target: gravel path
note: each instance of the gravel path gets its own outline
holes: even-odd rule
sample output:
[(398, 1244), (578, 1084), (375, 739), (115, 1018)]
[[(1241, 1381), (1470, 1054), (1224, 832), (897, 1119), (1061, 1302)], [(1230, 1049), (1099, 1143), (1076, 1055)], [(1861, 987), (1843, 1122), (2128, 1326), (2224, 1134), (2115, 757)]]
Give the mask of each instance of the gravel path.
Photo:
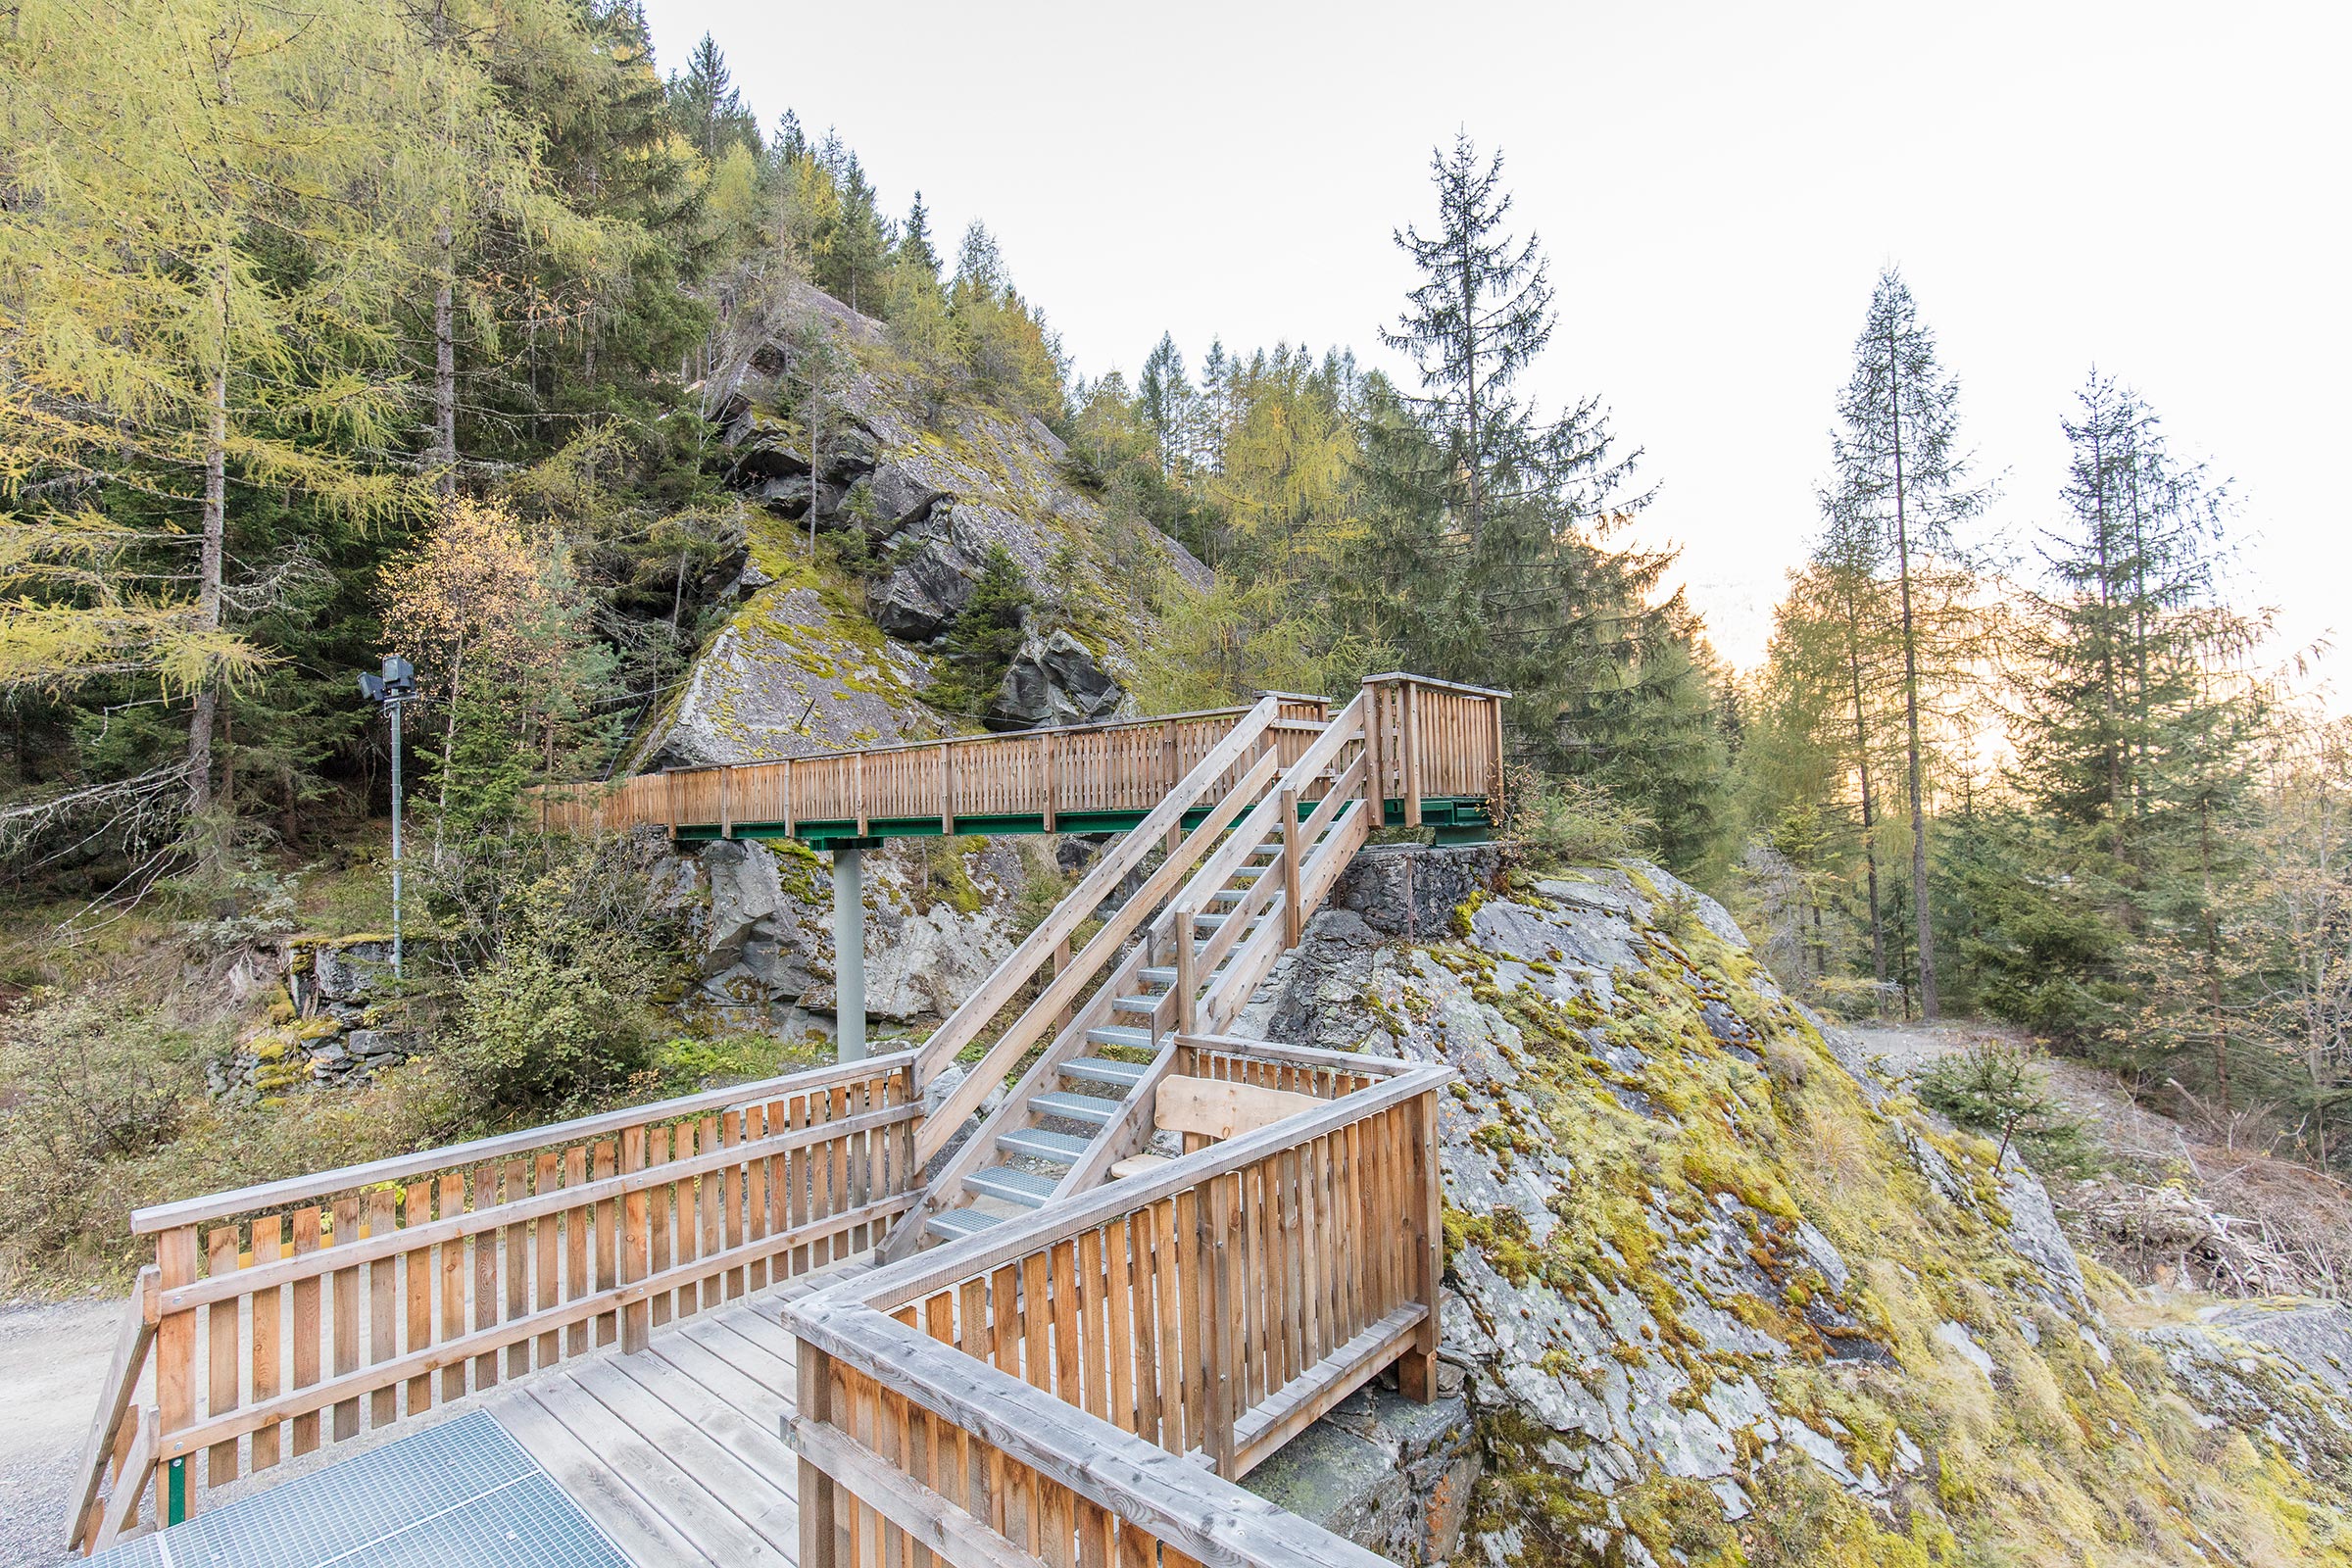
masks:
[(62, 1522), (80, 1450), (94, 1413), (123, 1309), (120, 1300), (93, 1300), (61, 1304), (0, 1307), (0, 1563), (41, 1568), (71, 1560), (64, 1547)]

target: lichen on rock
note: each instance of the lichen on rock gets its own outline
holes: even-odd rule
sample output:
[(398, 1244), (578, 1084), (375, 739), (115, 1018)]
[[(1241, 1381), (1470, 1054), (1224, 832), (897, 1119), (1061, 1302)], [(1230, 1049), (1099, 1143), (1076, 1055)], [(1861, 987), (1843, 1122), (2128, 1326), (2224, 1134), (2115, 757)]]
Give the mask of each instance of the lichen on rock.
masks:
[[(1722, 908), (1651, 865), (1531, 872), (1488, 849), (1368, 852), (1245, 1015), (1243, 1028), (1303, 1042), (1453, 1064), (1461, 1076), (1441, 1110), (1447, 1248), (1442, 1355), (1462, 1369), (1480, 1474), (1455, 1560), (1536, 1568), (1577, 1563), (2352, 1562), (2341, 1467), (2352, 1450), (2352, 1396), (2323, 1376), (2294, 1374), (2297, 1356), (2352, 1355), (2333, 1324), (2283, 1311), (2268, 1344), (2259, 1318), (2133, 1331), (2144, 1312), (2117, 1280), (2080, 1262), (2032, 1172), (1935, 1117), (1778, 987)], [(1342, 1521), (1379, 1514), (1338, 1498), (1323, 1513)], [(1389, 1520), (1382, 1543), (1428, 1539)]]

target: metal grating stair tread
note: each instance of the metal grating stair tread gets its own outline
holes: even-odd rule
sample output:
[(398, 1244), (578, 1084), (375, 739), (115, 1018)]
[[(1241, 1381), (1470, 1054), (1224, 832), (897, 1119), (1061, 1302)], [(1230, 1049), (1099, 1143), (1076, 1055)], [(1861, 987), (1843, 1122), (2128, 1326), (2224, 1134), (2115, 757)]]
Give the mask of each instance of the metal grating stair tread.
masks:
[(1088, 1140), (1035, 1128), (1019, 1128), (1000, 1134), (997, 1140), (998, 1152), (1068, 1166), (1084, 1155), (1090, 1146)]
[(1040, 1206), (1052, 1197), (1057, 1184), (1055, 1180), (1028, 1170), (1000, 1165), (982, 1169), (965, 1178), (964, 1185), (974, 1191), (1033, 1208)]
[(949, 1210), (929, 1217), (925, 1225), (932, 1232), (950, 1240), (958, 1239), (990, 1229), (1001, 1222), (998, 1216), (967, 1207)]
[(1034, 1113), (1089, 1123), (1098, 1126), (1104, 1125), (1120, 1111), (1121, 1102), (1102, 1097), (1055, 1091), (1034, 1094), (1027, 1103)]
[(1150, 1064), (1102, 1057), (1080, 1057), (1061, 1064), (1058, 1070), (1062, 1077), (1110, 1085), (1122, 1088), (1131, 1088), (1151, 1070)]
[(1088, 1030), (1086, 1039), (1093, 1044), (1148, 1051), (1153, 1049), (1153, 1038), (1150, 1030), (1116, 1026), (1098, 1026)]
[(502, 1568), (629, 1568), (630, 1561), (488, 1411), (476, 1410), (120, 1545), (91, 1560), (113, 1568), (184, 1568), (188, 1565), (234, 1564), (239, 1568), (434, 1568), (453, 1563), (497, 1563)]

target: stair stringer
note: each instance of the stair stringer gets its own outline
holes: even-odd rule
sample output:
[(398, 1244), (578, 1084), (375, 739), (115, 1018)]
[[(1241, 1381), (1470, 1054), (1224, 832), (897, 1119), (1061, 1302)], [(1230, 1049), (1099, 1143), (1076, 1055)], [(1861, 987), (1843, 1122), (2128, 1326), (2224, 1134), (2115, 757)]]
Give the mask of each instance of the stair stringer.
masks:
[[(880, 1250), (881, 1261), (890, 1261), (913, 1251), (927, 1220), (955, 1206), (964, 1181), (997, 1152), (997, 1139), (1005, 1132), (1028, 1124), (1031, 1101), (1086, 1041), (1090, 1030), (1102, 1026), (1122, 990), (1135, 984), (1166, 916), (1164, 912), (1146, 926), (1144, 916), (1166, 898), (1186, 869), (1205, 854), (1215, 866), (1235, 819), (1258, 808), (1277, 776), (1273, 753), (1262, 756), (1127, 904), (1136, 915), (1114, 919), (1072, 960), (1072, 969), (1100, 974), (1093, 990), (1007, 1095), (933, 1175), (915, 1203), (898, 1219)], [(1009, 1033), (1033, 1027), (1034, 1015), (1062, 1006), (1052, 986), (1020, 1016)], [(1109, 954), (1140, 925), (1145, 925), (1146, 938), (1112, 962)], [(942, 1107), (960, 1121), (969, 1110), (949, 1110), (965, 1093), (969, 1080)], [(1152, 1029), (1155, 1045), (1161, 1037), (1165, 1020), (1155, 1011)]]

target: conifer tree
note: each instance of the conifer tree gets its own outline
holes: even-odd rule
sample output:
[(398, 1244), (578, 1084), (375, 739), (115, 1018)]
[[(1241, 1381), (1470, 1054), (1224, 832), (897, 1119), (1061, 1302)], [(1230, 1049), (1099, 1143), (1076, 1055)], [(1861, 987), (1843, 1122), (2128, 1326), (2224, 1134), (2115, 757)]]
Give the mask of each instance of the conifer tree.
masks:
[(730, 145), (741, 145), (756, 155), (761, 151), (757, 121), (732, 83), (730, 72), (714, 39), (707, 31), (691, 51), (685, 72), (671, 75), (667, 90), (671, 111), (680, 129), (706, 160), (715, 163)]
[(1186, 457), (1196, 395), (1188, 379), (1184, 360), (1170, 333), (1164, 334), (1145, 360), (1139, 381), (1139, 393), (1143, 416), (1154, 433), (1157, 460), (1163, 474), (1173, 475)]
[(901, 227), (896, 254), (901, 261), (921, 270), (922, 274), (936, 281), (941, 262), (931, 241), (929, 215), (919, 188), (914, 194), (907, 216)]
[(1502, 154), (1498, 151), (1482, 167), (1467, 133), (1458, 133), (1451, 154), (1432, 152), (1432, 173), (1438, 196), (1439, 229), (1428, 238), (1409, 225), (1393, 236), (1423, 275), (1395, 330), (1383, 330), (1384, 341), (1411, 357), (1421, 379), (1421, 392), (1407, 397), (1447, 440), (1449, 466), (1461, 473), (1461, 508), (1472, 549), (1482, 540), (1487, 511), (1508, 500), (1489, 493), (1504, 470), (1535, 481), (1524, 461), (1532, 446), (1532, 416), (1512, 394), (1511, 384), (1547, 343), (1555, 320), (1547, 264), (1535, 231), (1523, 243), (1503, 230), (1512, 200), (1501, 184)]
[(1890, 268), (1880, 275), (1857, 344), (1853, 371), (1838, 403), (1841, 427), (1834, 437), (1833, 510), (1876, 534), (1893, 573), (1895, 624), (1901, 656), (1906, 782), (1911, 831), (1911, 891), (1920, 1004), (1923, 1016), (1933, 1020), (1939, 1011), (1930, 900), (1926, 765), (1923, 713), (1923, 670), (1942, 630), (1926, 589), (1929, 573), (1965, 556), (1956, 528), (1981, 509), (1985, 493), (1968, 483), (1970, 459), (1958, 446), (1958, 381), (1941, 368), (1932, 333), (1920, 322), (1915, 302), (1899, 274)]
[(246, 499), (294, 494), (328, 512), (381, 518), (398, 505), (398, 480), (368, 458), (388, 448), (405, 396), (390, 350), (394, 293), (411, 276), (403, 245), (416, 207), (410, 97), (438, 71), (391, 16), (340, 0), (295, 12), (227, 0), (176, 0), (141, 10), (44, 0), (18, 11), (0, 82), (20, 141), (0, 176), (0, 322), (9, 323), (0, 410), (0, 497), (11, 600), (0, 628), (0, 680), (61, 689), (97, 676), (147, 671), (192, 699), (184, 773), (191, 808), (209, 807), (220, 686), (270, 658), (235, 632), (231, 614), (270, 603), (274, 569), (231, 573), (230, 533)]
[(1400, 229), (1396, 241), (1424, 273), (1389, 341), (1412, 358), (1421, 386), (1408, 394), (1376, 380), (1363, 389), (1363, 517), (1338, 589), (1348, 624), (1388, 659), (1442, 675), (1513, 690), (1507, 716), (1514, 745), (1545, 771), (1603, 779), (1631, 792), (1656, 821), (1661, 854), (1690, 867), (1713, 849), (1725, 760), (1694, 618), (1677, 596), (1651, 603), (1670, 554), (1609, 548), (1607, 542), (1649, 499), (1632, 488), (1637, 453), (1621, 454), (1596, 398), (1543, 423), (1513, 386), (1552, 332), (1551, 288), (1540, 244), (1508, 234), (1500, 156), (1483, 161), (1465, 136), (1431, 160), (1440, 217), (1435, 234)]

